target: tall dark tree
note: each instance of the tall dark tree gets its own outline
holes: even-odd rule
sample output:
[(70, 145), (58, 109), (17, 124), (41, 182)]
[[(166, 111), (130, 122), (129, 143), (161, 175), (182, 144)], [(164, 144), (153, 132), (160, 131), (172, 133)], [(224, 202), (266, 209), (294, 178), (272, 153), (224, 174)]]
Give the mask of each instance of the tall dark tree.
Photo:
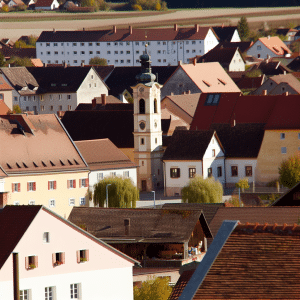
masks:
[(237, 25), (237, 27), (241, 40), (244, 41), (248, 39), (250, 31), (248, 22), (246, 17), (244, 16), (243, 15)]

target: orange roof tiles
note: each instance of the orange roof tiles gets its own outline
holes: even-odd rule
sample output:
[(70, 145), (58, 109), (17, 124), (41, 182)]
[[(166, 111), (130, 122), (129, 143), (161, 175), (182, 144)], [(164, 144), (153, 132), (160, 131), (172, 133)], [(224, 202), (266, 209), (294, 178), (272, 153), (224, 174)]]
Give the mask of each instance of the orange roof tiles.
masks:
[(280, 56), (282, 56), (288, 53), (288, 54), (292, 53), (291, 51), (283, 42), (278, 36), (274, 36), (272, 37), (265, 37), (259, 38), (259, 42), (260, 41), (269, 49), (277, 55)]
[(0, 91), (3, 90), (1, 91), (8, 90), (13, 90), (13, 88), (6, 82), (2, 76), (0, 76)]
[(10, 110), (8, 106), (7, 106), (3, 100), (0, 100), (0, 115), (6, 115)]

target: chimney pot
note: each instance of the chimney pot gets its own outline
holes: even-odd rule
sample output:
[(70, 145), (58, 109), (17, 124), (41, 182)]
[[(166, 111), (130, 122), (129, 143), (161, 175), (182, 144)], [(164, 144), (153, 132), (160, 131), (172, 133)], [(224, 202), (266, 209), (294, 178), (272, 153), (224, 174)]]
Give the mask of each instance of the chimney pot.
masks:
[(263, 95), (267, 95), (267, 90), (263, 90)]
[(270, 35), (268, 35), (267, 39), (268, 37), (268, 41), (270, 39)]
[(285, 96), (288, 96), (289, 94), (289, 92), (287, 90), (285, 93)]
[[(43, 66), (46, 67), (47, 67), (47, 63), (44, 63)], [(9, 66), (10, 68), (10, 65)]]
[(96, 106), (96, 98), (92, 99), (92, 108), (95, 108)]
[(178, 66), (182, 65), (182, 61), (180, 59), (178, 62)]
[(221, 27), (224, 28), (224, 24), (223, 22)]
[(129, 34), (131, 35), (133, 30), (131, 24), (129, 27)]
[(82, 67), (86, 66), (85, 65), (82, 61), (81, 66)]
[(188, 89), (187, 94), (191, 94), (191, 91), (189, 90)]
[(178, 24), (174, 24), (174, 31), (178, 31)]
[(63, 64), (64, 68), (67, 68), (67, 63), (65, 61)]
[(106, 94), (101, 94), (102, 105), (106, 105)]
[(199, 25), (197, 24), (195, 24), (195, 31), (198, 32), (199, 32)]
[(117, 29), (116, 25), (114, 25), (113, 28), (113, 33), (116, 33)]
[(57, 32), (56, 31), (54, 27), (53, 29), (53, 33)]
[(197, 60), (196, 56), (194, 59), (193, 57), (193, 65), (196, 66)]

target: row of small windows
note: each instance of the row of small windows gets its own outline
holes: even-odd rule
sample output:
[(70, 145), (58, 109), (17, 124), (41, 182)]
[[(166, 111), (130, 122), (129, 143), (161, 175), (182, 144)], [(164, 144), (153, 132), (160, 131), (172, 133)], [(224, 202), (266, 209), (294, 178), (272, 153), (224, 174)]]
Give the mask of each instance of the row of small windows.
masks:
[[(97, 174), (97, 181), (103, 180), (104, 178), (104, 173), (102, 172), (98, 173)], [(111, 172), (110, 172), (108, 176), (112, 177), (116, 177), (117, 176), (117, 172), (113, 171)], [(129, 178), (129, 171), (123, 171), (123, 177), (125, 178)]]
[[(49, 207), (52, 208), (56, 207), (56, 200), (54, 199), (50, 199), (49, 202)], [(81, 206), (85, 205), (86, 202), (85, 197), (80, 197), (79, 200), (79, 205)], [(76, 199), (74, 198), (70, 198), (69, 201), (69, 206), (75, 206), (76, 204)], [(28, 205), (34, 205), (36, 204), (35, 200), (29, 200), (28, 203)], [(14, 205), (20, 205), (20, 201), (14, 201)]]
[[(100, 51), (88, 51), (89, 56), (90, 55), (94, 55), (95, 54), (100, 55)], [(85, 51), (80, 51), (80, 55), (85, 55)], [(78, 51), (73, 51), (73, 55), (77, 55), (78, 53)], [(47, 55), (51, 55), (51, 51), (47, 51), (46, 54)], [(59, 53), (58, 51), (54, 51), (54, 55), (58, 55)], [(61, 55), (63, 55), (66, 53), (63, 51), (62, 50)], [(43, 55), (43, 52), (41, 52), (41, 55)], [(67, 55), (69, 55), (69, 52), (67, 52)]]
[[(285, 139), (286, 135), (285, 133), (280, 133), (280, 139), (283, 140)], [(298, 139), (300, 139), (300, 133), (298, 133)]]
[[(144, 99), (140, 99), (139, 102), (139, 114), (145, 114), (145, 101)], [(157, 113), (157, 99), (154, 99), (153, 104), (153, 113)]]

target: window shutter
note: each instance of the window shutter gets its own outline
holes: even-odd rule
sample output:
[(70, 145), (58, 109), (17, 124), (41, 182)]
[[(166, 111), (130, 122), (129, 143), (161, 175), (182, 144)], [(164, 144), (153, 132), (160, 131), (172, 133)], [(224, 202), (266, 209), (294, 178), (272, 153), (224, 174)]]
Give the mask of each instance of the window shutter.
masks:
[(76, 188), (76, 180), (73, 180), (73, 187)]
[(15, 191), (13, 182), (12, 184), (12, 192), (14, 192)]
[(29, 191), (29, 182), (27, 182), (27, 191)]
[(89, 187), (89, 179), (87, 177), (86, 182), (86, 187)]
[(25, 257), (25, 268), (28, 269), (29, 267), (29, 258), (27, 257)]
[(38, 265), (38, 256), (35, 256), (34, 259), (34, 263), (37, 269)]
[(61, 255), (61, 260), (62, 264), (65, 264), (65, 252), (62, 252)]
[(79, 188), (83, 187), (82, 186), (82, 181), (83, 180), (79, 179)]
[(56, 181), (54, 181), (54, 188), (56, 191)]
[(70, 180), (67, 180), (67, 187), (69, 190), (70, 186)]
[(76, 252), (77, 263), (80, 263), (80, 251), (79, 250), (77, 251)]
[(180, 177), (180, 168), (178, 168), (177, 171), (178, 176), (176, 177)]
[(18, 192), (20, 192), (20, 183), (18, 183)]
[(50, 181), (48, 181), (48, 190), (50, 190)]
[(54, 253), (52, 253), (52, 262), (53, 266), (56, 261), (56, 254)]
[(36, 191), (36, 182), (34, 182), (33, 185), (33, 190)]
[(87, 261), (89, 261), (89, 250), (85, 250), (85, 256)]

